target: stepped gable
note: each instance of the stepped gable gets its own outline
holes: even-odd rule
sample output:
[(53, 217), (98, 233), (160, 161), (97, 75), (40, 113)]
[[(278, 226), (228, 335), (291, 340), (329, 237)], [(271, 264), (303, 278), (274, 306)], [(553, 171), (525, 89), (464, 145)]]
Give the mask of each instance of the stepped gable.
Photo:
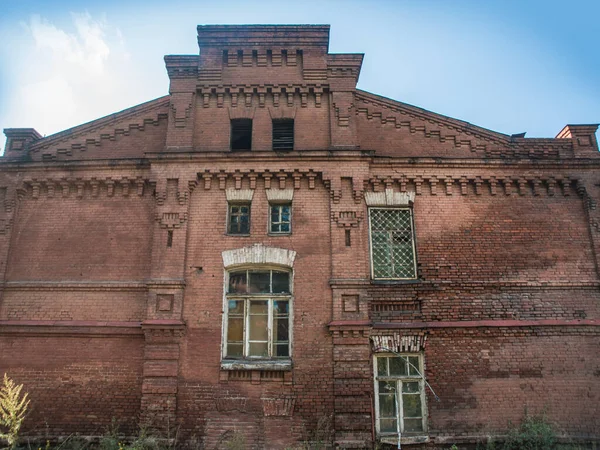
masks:
[(572, 158), (574, 154), (572, 140), (561, 138), (528, 138), (512, 136), (497, 132), (420, 108), (361, 90), (357, 90), (355, 96), (355, 110), (358, 121), (360, 145), (363, 150), (375, 150), (379, 156), (406, 157), (444, 157), (467, 158), (506, 158), (553, 159)]
[(169, 96), (164, 96), (153, 100), (63, 131), (38, 140), (29, 147), (29, 154), (32, 159), (45, 161), (71, 159), (75, 160), (86, 159), (97, 159), (143, 157), (146, 152), (155, 152), (163, 150), (166, 135), (169, 106)]

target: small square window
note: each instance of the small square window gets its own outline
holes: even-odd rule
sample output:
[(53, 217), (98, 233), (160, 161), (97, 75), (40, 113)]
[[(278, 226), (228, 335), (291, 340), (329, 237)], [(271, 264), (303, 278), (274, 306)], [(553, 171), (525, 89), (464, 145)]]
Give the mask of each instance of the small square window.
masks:
[(252, 119), (231, 119), (231, 151), (249, 151), (252, 147)]
[(273, 134), (272, 135), (273, 150), (279, 151), (286, 150), (294, 150), (294, 119), (280, 119), (278, 120), (273, 120), (272, 125)]
[(230, 202), (228, 213), (228, 234), (232, 234), (245, 235), (250, 234), (250, 203), (237, 203), (231, 204)]
[(269, 232), (273, 234), (291, 234), (291, 204), (270, 204), (269, 228)]

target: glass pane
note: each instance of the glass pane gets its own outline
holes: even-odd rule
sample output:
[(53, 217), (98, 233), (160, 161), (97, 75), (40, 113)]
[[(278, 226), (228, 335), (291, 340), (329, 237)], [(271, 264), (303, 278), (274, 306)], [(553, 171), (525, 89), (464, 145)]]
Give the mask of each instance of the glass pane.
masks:
[(262, 342), (257, 343), (251, 342), (250, 345), (249, 356), (253, 356), (266, 357), (268, 356), (268, 345), (266, 342), (262, 343)]
[(275, 342), (282, 341), (289, 341), (289, 333), (288, 318), (274, 318), (273, 321), (274, 321), (275, 337)]
[(404, 417), (412, 418), (417, 417), (421, 417), (422, 413), (421, 412), (421, 403), (420, 394), (403, 394), (402, 396)]
[(247, 223), (242, 223), (239, 228), (239, 233), (242, 234), (249, 234), (249, 224)]
[(379, 424), (380, 422), (380, 432), (385, 433), (393, 432), (393, 433), (397, 432), (397, 426), (396, 419), (380, 419)]
[(391, 395), (385, 394), (387, 395), (379, 395), (379, 407), (380, 417), (396, 417), (396, 406), (395, 395)]
[(239, 207), (237, 206), (231, 206), (231, 213), (234, 214), (238, 214), (239, 212)]
[(274, 315), (277, 316), (281, 316), (288, 315), (289, 313), (289, 307), (288, 309), (289, 302), (286, 300), (277, 300), (273, 302), (274, 306)]
[(250, 272), (249, 275), (250, 280), (249, 283), (249, 293), (270, 293), (270, 272), (266, 272)]
[(386, 394), (393, 393), (396, 391), (395, 382), (389, 381), (379, 381), (379, 394)]
[(377, 375), (384, 376), (388, 375), (387, 366), (387, 358), (377, 358)]
[(240, 208), (240, 212), (243, 214), (247, 215), (249, 211), (249, 207), (247, 206), (241, 206)]
[(283, 216), (288, 216), (289, 218), (290, 206), (288, 205), (285, 205), (281, 206), (281, 211)]
[(228, 308), (230, 317), (232, 315), (243, 316), (244, 310), (244, 301), (240, 300), (229, 300), (228, 303)]
[(280, 272), (272, 271), (273, 283), (273, 293), (290, 293), (289, 286), (289, 272)]
[(261, 300), (259, 301), (251, 301), (250, 304), (250, 314), (253, 315), (267, 315), (268, 313), (268, 301), (266, 300)]
[(419, 361), (418, 357), (414, 356), (410, 356), (408, 357), (409, 367), (409, 374), (418, 376), (420, 371), (419, 366)]
[(239, 343), (240, 344), (235, 344), (229, 343), (227, 346), (227, 356), (232, 357), (239, 357), (243, 356), (243, 344)]
[(270, 230), (272, 233), (276, 233), (280, 231), (280, 225), (272, 222)]
[(419, 392), (419, 382), (403, 382), (402, 385), (402, 392), (405, 393), (415, 393)]
[(243, 317), (235, 318), (229, 317), (228, 324), (227, 334), (227, 338), (228, 342), (236, 341), (239, 342), (243, 342)]
[[(247, 282), (246, 275), (246, 271), (242, 272), (236, 272), (230, 273), (229, 280), (229, 293), (246, 293)], [(231, 305), (230, 308), (231, 310)]]
[(275, 356), (280, 357), (285, 357), (289, 356), (289, 344), (285, 343), (287, 344), (277, 344), (275, 348)]
[(280, 231), (283, 232), (288, 232), (290, 231), (290, 227), (289, 223), (282, 223), (280, 226)]
[(261, 341), (267, 341), (268, 337), (268, 332), (267, 325), (268, 317), (264, 315), (250, 315), (250, 329), (249, 338), (252, 342), (254, 340)]
[(404, 419), (404, 432), (414, 432), (423, 431), (423, 424), (422, 419)]
[(389, 360), (389, 365), (390, 375), (399, 376), (403, 376), (407, 375), (406, 359), (400, 357), (390, 357)]

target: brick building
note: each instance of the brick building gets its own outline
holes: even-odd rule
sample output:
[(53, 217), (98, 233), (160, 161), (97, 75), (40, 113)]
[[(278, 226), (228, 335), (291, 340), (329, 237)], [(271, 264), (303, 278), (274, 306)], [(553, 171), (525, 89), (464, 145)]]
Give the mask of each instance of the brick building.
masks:
[(178, 427), (178, 440), (211, 450), (240, 435), (248, 448), (283, 448), (309, 439), (332, 440), (342, 448), (369, 448), (373, 441), (440, 444), (475, 442), (520, 421), (525, 411), (544, 412), (560, 433), (575, 439), (600, 439), (600, 273), (599, 154), (594, 125), (566, 125), (556, 138), (536, 139), (505, 135), (357, 89), (362, 54), (328, 54), (329, 26), (305, 26), (198, 26), (199, 55), (171, 55), (164, 57), (170, 81), (169, 95), (44, 138), (33, 129), (6, 129), (7, 146), (0, 164), (0, 367), (30, 392), (33, 410), (26, 423), (30, 435), (101, 434), (115, 417), (125, 433), (134, 434), (140, 420), (171, 433)]

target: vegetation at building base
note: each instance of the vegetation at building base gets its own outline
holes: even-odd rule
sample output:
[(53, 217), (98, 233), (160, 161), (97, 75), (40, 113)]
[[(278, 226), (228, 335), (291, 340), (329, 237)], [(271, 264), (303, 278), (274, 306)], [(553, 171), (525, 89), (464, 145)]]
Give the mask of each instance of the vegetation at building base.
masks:
[[(161, 436), (147, 427), (141, 427), (138, 436), (132, 439), (125, 439), (119, 432), (118, 423), (114, 418), (111, 425), (104, 433), (100, 439), (92, 439), (74, 434), (60, 441), (54, 442), (47, 440), (43, 446), (29, 442), (19, 445), (19, 432), (26, 417), (30, 401), (27, 393), (22, 393), (23, 385), (18, 385), (4, 373), (3, 383), (0, 387), (0, 441), (6, 441), (7, 447), (0, 446), (0, 450), (15, 450), (21, 448), (29, 450), (173, 450), (178, 448), (177, 432), (173, 438)], [(524, 419), (519, 426), (509, 426), (507, 434), (500, 436), (490, 436), (486, 442), (478, 443), (475, 447), (452, 445), (449, 450), (473, 449), (480, 450), (577, 450), (590, 449), (595, 450), (600, 447), (593, 443), (585, 445), (561, 442), (553, 426), (544, 415), (531, 416), (525, 411)], [(331, 415), (320, 419), (315, 429), (307, 437), (308, 439), (292, 450), (317, 450), (330, 448), (334, 434)], [(232, 431), (225, 434), (216, 447), (228, 450), (244, 450), (247, 446), (244, 435), (238, 432)], [(377, 449), (388, 448), (388, 445), (375, 445)]]
[(0, 432), (0, 439), (5, 439), (8, 444), (8, 448), (13, 449), (17, 447), (20, 429), (25, 418), (30, 401), (29, 402), (27, 393), (21, 394), (23, 385), (16, 385), (12, 379), (11, 380), (5, 372), (3, 379), (3, 383), (0, 389), (0, 426), (5, 430)]

